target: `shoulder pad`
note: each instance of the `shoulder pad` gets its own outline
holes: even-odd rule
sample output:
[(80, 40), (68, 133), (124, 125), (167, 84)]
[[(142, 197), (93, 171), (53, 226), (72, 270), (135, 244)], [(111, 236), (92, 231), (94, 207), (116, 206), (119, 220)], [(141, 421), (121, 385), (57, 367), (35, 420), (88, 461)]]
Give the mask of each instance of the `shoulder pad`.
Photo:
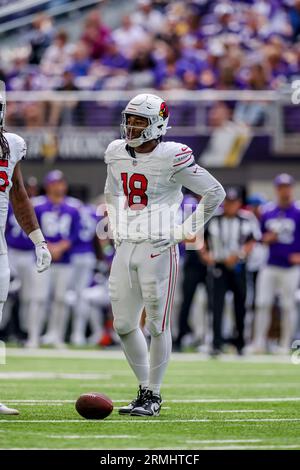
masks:
[(116, 151), (125, 149), (125, 140), (121, 139), (116, 139), (109, 144), (106, 150), (104, 155), (104, 159), (105, 163), (109, 163), (113, 156), (114, 158)]
[(187, 166), (189, 166), (195, 162), (192, 149), (189, 146), (174, 142), (168, 142), (168, 152), (172, 158), (172, 167), (175, 172), (178, 171)]
[(25, 158), (27, 149), (27, 146), (25, 140), (20, 136), (16, 134), (10, 133), (5, 133), (5, 136), (10, 146), (11, 154), (11, 155), (15, 162), (16, 163), (21, 160)]

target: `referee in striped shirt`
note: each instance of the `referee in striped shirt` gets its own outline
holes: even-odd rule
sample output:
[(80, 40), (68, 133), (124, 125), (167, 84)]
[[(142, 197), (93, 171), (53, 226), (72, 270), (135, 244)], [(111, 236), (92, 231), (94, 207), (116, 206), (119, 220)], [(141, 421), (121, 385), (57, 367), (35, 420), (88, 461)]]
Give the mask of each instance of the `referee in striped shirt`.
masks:
[(223, 206), (207, 226), (205, 234), (205, 247), (202, 251), (202, 256), (209, 268), (209, 281), (212, 311), (213, 315), (213, 344), (212, 355), (222, 354), (222, 347), (225, 341), (222, 335), (222, 321), (226, 291), (232, 291), (234, 298), (235, 330), (231, 338), (227, 340), (236, 347), (238, 354), (242, 354), (244, 346), (244, 322), (246, 311), (246, 260), (252, 249), (256, 240), (260, 239), (259, 223), (253, 214), (241, 209), (242, 203), (242, 195), (238, 188), (232, 187), (227, 189)]

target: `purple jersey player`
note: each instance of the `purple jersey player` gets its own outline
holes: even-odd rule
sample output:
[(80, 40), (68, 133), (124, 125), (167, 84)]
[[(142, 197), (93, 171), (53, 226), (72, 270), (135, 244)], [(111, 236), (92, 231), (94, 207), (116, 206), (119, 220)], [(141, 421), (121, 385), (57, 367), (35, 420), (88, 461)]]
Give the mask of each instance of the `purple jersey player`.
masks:
[(71, 246), (77, 242), (80, 225), (80, 218), (78, 210), (74, 207), (70, 205), (63, 199), (57, 203), (52, 197), (48, 197), (40, 204), (35, 205), (35, 211), (39, 222), (45, 231), (45, 236), (49, 244), (50, 250), (52, 254), (54, 263), (70, 263)]
[(261, 226), (263, 234), (262, 240), (269, 248), (269, 255), (267, 264), (260, 272), (258, 278), (256, 303), (257, 307), (254, 336), (254, 341), (251, 348), (255, 352), (264, 352), (267, 345), (267, 336), (271, 319), (270, 311), (276, 295), (279, 295), (282, 314), (281, 336), (278, 351), (282, 353), (288, 353), (295, 330), (297, 319), (295, 303), (295, 293), (299, 284), (300, 242), (300, 203), (294, 202), (293, 191), (294, 179), (289, 174), (280, 174), (275, 178), (274, 182), (277, 199), (277, 204), (267, 204), (262, 217)]
[(5, 235), (8, 247), (16, 250), (25, 251), (33, 251), (34, 246), (32, 242), (21, 228), (17, 221), (10, 205), (9, 205)]
[(32, 304), (30, 308), (29, 323), (29, 346), (35, 346), (39, 344), (42, 329), (46, 310), (46, 303), (52, 287), (51, 310), (46, 334), (42, 339), (45, 344), (51, 344), (55, 346), (60, 346), (64, 340), (67, 317), (67, 311), (65, 303), (65, 295), (70, 283), (70, 278), (72, 272), (70, 262), (71, 247), (77, 240), (80, 227), (80, 216), (77, 208), (68, 203), (66, 196), (67, 184), (63, 173), (58, 170), (53, 170), (45, 177), (45, 183), (46, 196), (35, 200), (35, 209), (38, 221), (45, 232), (45, 237), (49, 244), (49, 249), (53, 258), (53, 264), (45, 276), (38, 277), (33, 274), (32, 291)]
[(96, 213), (96, 207), (90, 204), (86, 205), (77, 199), (71, 198), (67, 198), (67, 202), (78, 209), (80, 216), (80, 222), (77, 241), (73, 244), (71, 251), (71, 266), (72, 272), (70, 285), (73, 292), (73, 317), (71, 338), (71, 342), (76, 345), (83, 345), (86, 341), (85, 337), (86, 321), (87, 317), (86, 312), (86, 306), (82, 296), (84, 289), (90, 286), (93, 276), (93, 272), (96, 265), (95, 240), (96, 234), (96, 228), (99, 218)]

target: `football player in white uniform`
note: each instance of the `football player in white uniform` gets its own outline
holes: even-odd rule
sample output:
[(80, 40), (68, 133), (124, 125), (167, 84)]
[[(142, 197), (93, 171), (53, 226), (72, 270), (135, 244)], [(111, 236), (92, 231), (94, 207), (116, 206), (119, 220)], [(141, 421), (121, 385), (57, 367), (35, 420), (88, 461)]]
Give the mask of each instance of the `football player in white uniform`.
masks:
[[(24, 139), (15, 134), (4, 132), (5, 101), (4, 92), (0, 90), (0, 323), (4, 304), (7, 298), (10, 278), (10, 274), (5, 236), (5, 229), (8, 210), (9, 198), (11, 203), (15, 216), (20, 226), (32, 241), (35, 246), (36, 260), (36, 264), (38, 272), (43, 272), (50, 266), (51, 260), (51, 256), (44, 238), (36, 218), (35, 213), (24, 186), (20, 165), (20, 160), (24, 158), (26, 153), (26, 145)], [(0, 414), (18, 414), (17, 410), (9, 408), (0, 403)], [(0, 85), (1, 90), (5, 89), (2, 82)]]
[[(137, 398), (119, 410), (120, 414), (130, 414), (136, 416), (159, 416), (161, 405), (160, 389), (172, 348), (171, 341), (170, 320), (178, 267), (178, 242), (187, 239), (193, 239), (211, 217), (225, 197), (224, 189), (218, 181), (205, 170), (195, 163), (192, 150), (188, 146), (174, 142), (162, 142), (162, 136), (166, 134), (169, 117), (167, 105), (160, 97), (149, 94), (140, 94), (131, 100), (122, 113), (122, 122), (121, 127), (122, 139), (113, 141), (106, 150), (107, 176), (105, 192), (108, 215), (116, 247), (116, 252), (112, 265), (109, 281), (109, 290), (114, 318), (114, 327), (119, 336), (127, 360), (137, 378), (139, 385)], [(182, 225), (176, 225), (177, 214), (182, 198), (182, 185), (202, 197), (201, 201), (192, 215), (186, 219)], [(144, 306), (146, 311), (146, 325), (151, 335), (150, 356), (149, 360), (146, 340), (139, 326), (140, 317)]]

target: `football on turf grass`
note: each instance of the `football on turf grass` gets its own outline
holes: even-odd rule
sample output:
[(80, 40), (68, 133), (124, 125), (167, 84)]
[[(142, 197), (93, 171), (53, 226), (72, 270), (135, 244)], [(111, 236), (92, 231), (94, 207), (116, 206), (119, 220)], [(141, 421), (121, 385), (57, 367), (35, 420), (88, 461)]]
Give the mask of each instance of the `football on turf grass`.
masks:
[(77, 400), (75, 406), (78, 413), (83, 417), (87, 419), (103, 419), (107, 417), (112, 412), (113, 408), (113, 404), (110, 398), (105, 395), (101, 393), (94, 392), (90, 392), (81, 395)]

